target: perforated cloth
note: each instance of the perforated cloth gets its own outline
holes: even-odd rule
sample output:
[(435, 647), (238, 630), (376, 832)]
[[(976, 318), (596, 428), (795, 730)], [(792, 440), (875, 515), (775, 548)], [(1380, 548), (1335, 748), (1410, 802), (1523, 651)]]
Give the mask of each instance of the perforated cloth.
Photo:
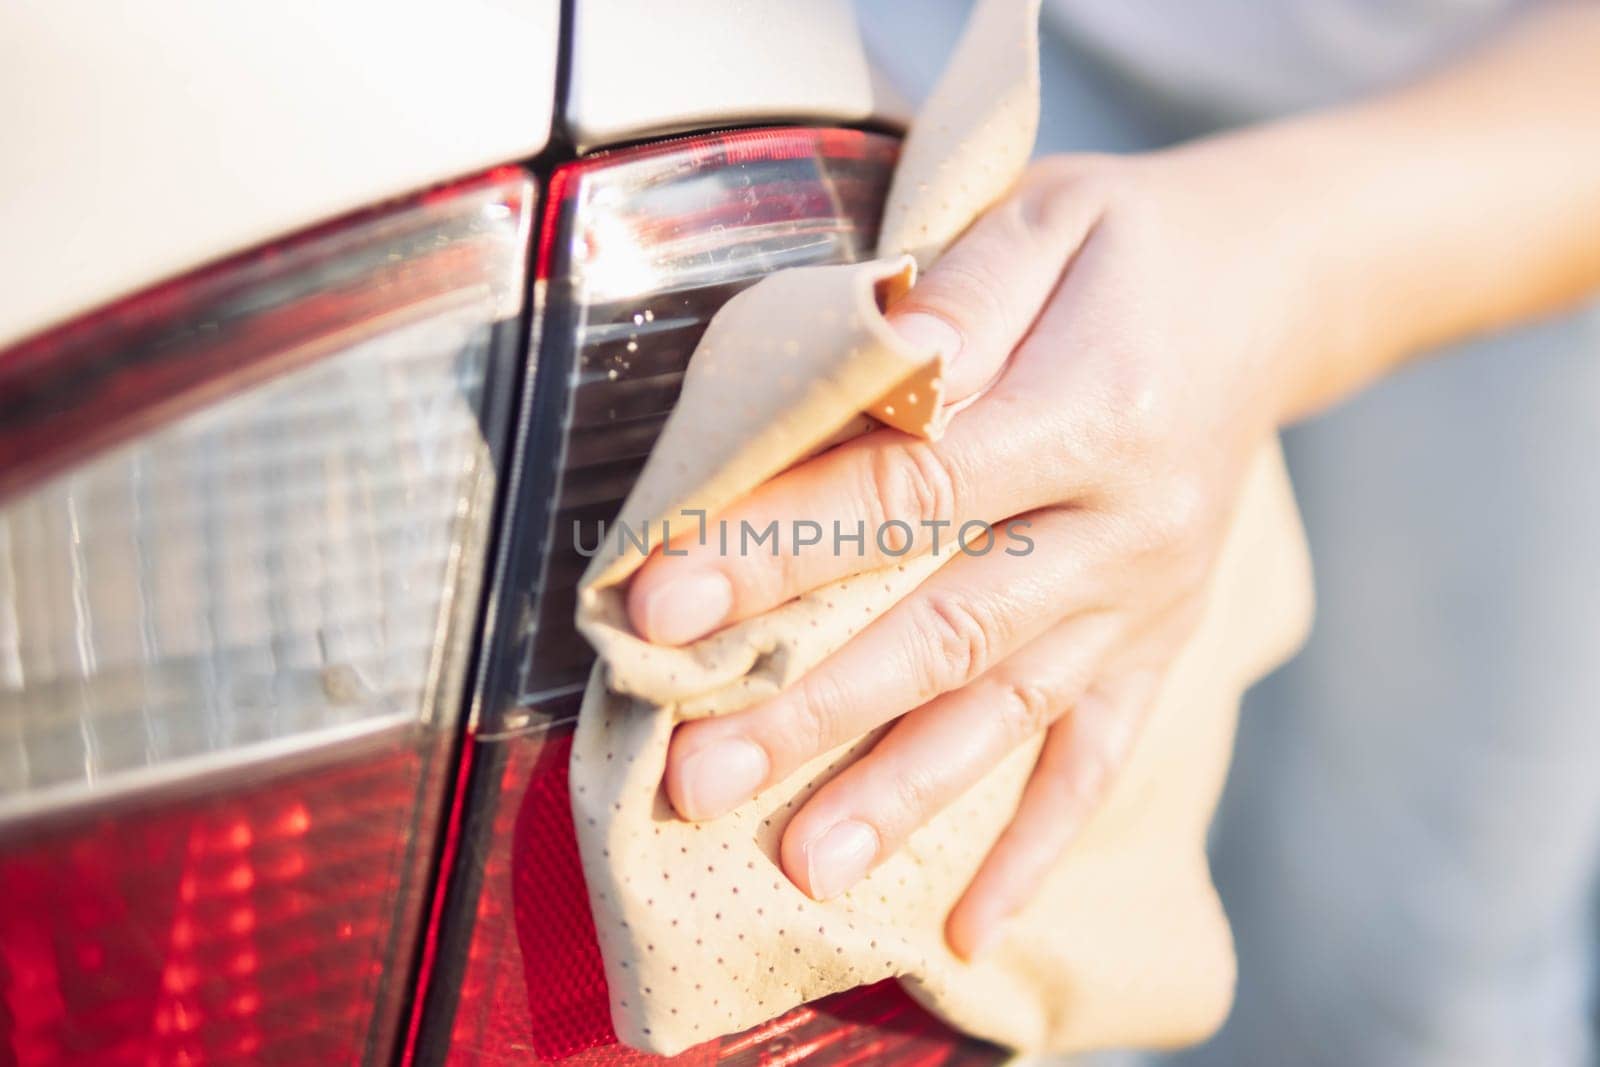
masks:
[[(1208, 873), (1203, 840), (1225, 774), (1239, 698), (1246, 686), (1300, 643), (1310, 618), (1309, 561), (1277, 446), (1258, 457), (1227, 540), (1203, 621), (1176, 663), (1121, 776), (1037, 897), (977, 962), (963, 962), (943, 942), (944, 919), (1012, 813), (1039, 747), (1021, 747), (843, 896), (819, 904), (786, 879), (776, 857), (786, 820), (820, 784), (872, 745), (874, 734), (826, 755), (717, 821), (694, 825), (676, 818), (661, 789), (668, 741), (677, 722), (744, 709), (787, 686), (953, 557), (924, 556), (833, 584), (684, 648), (648, 645), (631, 630), (624, 607), (625, 584), (644, 558), (626, 539), (607, 539), (581, 583), (578, 625), (601, 654), (583, 703), (570, 766), (574, 817), (620, 1039), (663, 1055), (764, 1021), (799, 1003), (895, 975), (921, 1003), (959, 1029), (1016, 1049), (1069, 1051), (1108, 1046), (1167, 1046), (1200, 1039), (1218, 1025), (1232, 999), (1234, 961), (1230, 933)], [(941, 430), (941, 356), (911, 349), (890, 329), (881, 312), (978, 213), (1005, 193), (1028, 159), (1037, 121), (1037, 0), (985, 0), (909, 136), (891, 191), (878, 261), (780, 271), (733, 298), (714, 319), (690, 363), (681, 399), (617, 522), (631, 530), (687, 532), (778, 472), (876, 420), (919, 435)]]

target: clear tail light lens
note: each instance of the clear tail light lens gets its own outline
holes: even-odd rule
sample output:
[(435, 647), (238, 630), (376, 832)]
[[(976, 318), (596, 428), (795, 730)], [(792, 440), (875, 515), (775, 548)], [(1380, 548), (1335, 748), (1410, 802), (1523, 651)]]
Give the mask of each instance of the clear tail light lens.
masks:
[[(571, 722), (594, 657), (573, 628), (575, 587), (585, 561), (574, 544), (575, 521), (593, 544), (594, 523), (614, 516), (675, 401), (689, 356), (713, 313), (733, 294), (772, 270), (870, 257), (898, 143), (890, 137), (849, 130), (777, 129), (715, 135), (585, 158), (553, 173), (540, 237), (536, 289), (542, 301), (537, 381), (527, 421), (526, 462), (509, 519), (511, 553), (499, 578), (498, 625), (466, 754), (465, 814), (413, 1051), (419, 1063), (636, 1064), (664, 1062), (617, 1045), (573, 834), (566, 778)], [(998, 1050), (959, 1040), (915, 1006), (892, 982), (802, 1008), (749, 1034), (699, 1047), (677, 1058), (682, 1064), (921, 1064), (997, 1062)]]
[(0, 1062), (34, 1065), (388, 1062), (411, 963), (452, 753), (522, 324), (533, 188), (520, 170), (491, 174), (237, 258), (0, 354)]

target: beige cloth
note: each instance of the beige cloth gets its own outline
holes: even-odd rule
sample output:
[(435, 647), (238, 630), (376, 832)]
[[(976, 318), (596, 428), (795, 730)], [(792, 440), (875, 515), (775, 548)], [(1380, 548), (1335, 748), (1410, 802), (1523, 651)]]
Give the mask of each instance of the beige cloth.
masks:
[[(843, 896), (822, 904), (805, 897), (781, 872), (776, 855), (786, 820), (823, 781), (872, 745), (873, 735), (819, 759), (726, 817), (702, 825), (677, 820), (660, 791), (667, 746), (676, 722), (743, 709), (787, 686), (953, 557), (926, 556), (834, 584), (682, 649), (649, 645), (630, 631), (624, 608), (626, 581), (644, 560), (637, 549), (609, 538), (581, 585), (578, 625), (601, 654), (581, 710), (571, 769), (574, 815), (620, 1039), (663, 1055), (761, 1022), (803, 1001), (896, 975), (916, 998), (961, 1030), (1017, 1049), (1066, 1051), (1116, 1045), (1170, 1045), (1200, 1039), (1219, 1023), (1232, 999), (1232, 939), (1209, 878), (1203, 839), (1225, 773), (1238, 700), (1245, 687), (1300, 642), (1309, 620), (1309, 564), (1277, 447), (1262, 455), (1244, 492), (1203, 622), (1176, 664), (1121, 777), (1037, 898), (978, 962), (953, 957), (943, 939), (943, 920), (1012, 813), (1038, 750), (1037, 741), (1015, 752)], [(916, 257), (926, 263), (1015, 180), (1029, 153), (1037, 118), (1036, 0), (983, 0), (943, 79), (910, 134), (890, 197), (878, 262), (781, 271), (733, 298), (715, 318), (691, 361), (681, 399), (618, 521), (658, 542), (666, 519), (677, 537), (785, 468), (869, 424), (863, 413), (913, 434), (940, 430), (940, 357), (910, 350), (884, 321), (881, 310), (912, 282)]]

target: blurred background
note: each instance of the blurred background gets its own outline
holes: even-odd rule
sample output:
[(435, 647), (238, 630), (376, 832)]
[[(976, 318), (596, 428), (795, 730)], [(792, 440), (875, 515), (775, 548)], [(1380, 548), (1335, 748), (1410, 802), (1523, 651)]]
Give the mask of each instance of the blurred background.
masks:
[[(1101, 1056), (1094, 1063), (1191, 1067), (1576, 1064), (1596, 1062), (1596, 861), (1600, 851), (1600, 307), (1429, 359), (1285, 436), (1315, 562), (1319, 609), (1307, 649), (1247, 698), (1233, 772), (1212, 836), (1215, 875), (1235, 930), (1240, 960), (1239, 1000), (1225, 1030), (1205, 1047), (1175, 1056)], [(1495, 30), (1519, 5), (1495, 0), (1207, 0), (1185, 4), (1132, 0), (1046, 0), (1041, 151), (1143, 151), (1236, 125), (1339, 101), (1413, 75)], [(925, 93), (953, 44), (968, 6), (965, 0), (857, 0), (876, 61), (914, 101)]]

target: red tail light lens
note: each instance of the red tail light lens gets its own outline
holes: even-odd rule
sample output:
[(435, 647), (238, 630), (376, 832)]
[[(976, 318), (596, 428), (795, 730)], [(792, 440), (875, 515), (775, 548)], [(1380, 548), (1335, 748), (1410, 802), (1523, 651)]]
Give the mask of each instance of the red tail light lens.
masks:
[(478, 590), (522, 318), (533, 189), (520, 171), (504, 171), (330, 227), (164, 286), (0, 355), (0, 1005), (0, 1062), (30, 1065), (388, 1062), (409, 972), (479, 603)]
[[(870, 255), (898, 146), (892, 138), (857, 131), (781, 129), (740, 132), (594, 156), (556, 171), (541, 233), (536, 287), (542, 298), (538, 379), (527, 422), (528, 444), (507, 542), (515, 547), (500, 578), (499, 617), (469, 751), (471, 767), (460, 837), (415, 1050), (420, 1063), (642, 1064), (664, 1062), (617, 1045), (574, 841), (565, 779), (570, 726), (593, 656), (572, 627), (576, 582), (585, 562), (573, 537), (578, 523), (592, 545), (595, 523), (614, 516), (677, 397), (686, 362), (709, 319), (725, 300), (766, 273), (791, 266), (856, 260)], [(995, 1062), (997, 1050), (956, 1039), (890, 983), (799, 1010), (744, 1037), (709, 1043), (678, 1058), (684, 1064), (871, 1064)]]

